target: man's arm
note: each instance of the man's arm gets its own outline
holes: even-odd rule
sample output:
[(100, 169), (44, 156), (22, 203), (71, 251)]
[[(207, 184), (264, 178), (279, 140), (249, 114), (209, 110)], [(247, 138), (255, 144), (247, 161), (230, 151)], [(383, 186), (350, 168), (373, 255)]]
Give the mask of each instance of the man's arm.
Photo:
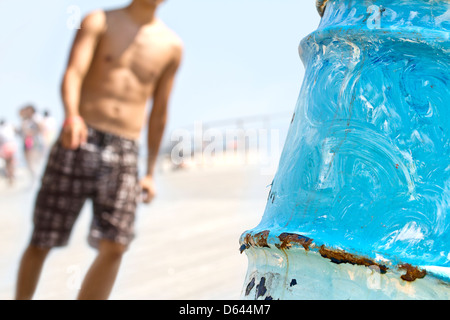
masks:
[(149, 119), (147, 138), (148, 159), (147, 164), (147, 174), (141, 181), (141, 186), (146, 195), (144, 202), (149, 203), (155, 195), (155, 190), (153, 182), (153, 178), (154, 170), (161, 142), (166, 124), (168, 111), (168, 104), (177, 71), (181, 62), (182, 54), (182, 46), (180, 45), (174, 49), (174, 57), (161, 76), (156, 86), (153, 98), (153, 104), (151, 113)]
[(69, 59), (67, 68), (64, 75), (61, 88), (61, 93), (65, 111), (65, 119), (61, 142), (65, 148), (74, 149), (78, 148), (81, 143), (85, 142), (87, 135), (87, 130), (83, 120), (79, 114), (79, 108), (81, 89), (83, 80), (89, 69), (100, 36), (104, 30), (106, 22), (105, 12), (101, 11), (96, 11), (87, 15), (83, 20), (81, 26), (74, 40)]

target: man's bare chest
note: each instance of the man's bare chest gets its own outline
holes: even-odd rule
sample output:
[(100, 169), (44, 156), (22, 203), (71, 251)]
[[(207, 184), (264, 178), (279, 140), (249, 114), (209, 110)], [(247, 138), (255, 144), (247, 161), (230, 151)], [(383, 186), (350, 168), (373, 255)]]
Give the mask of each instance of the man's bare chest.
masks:
[(99, 41), (96, 60), (107, 69), (114, 70), (118, 69), (122, 70), (126, 70), (134, 74), (142, 84), (152, 84), (164, 69), (168, 61), (168, 49), (161, 40), (158, 35), (147, 32), (131, 32), (128, 30), (120, 30), (113, 28), (112, 30), (108, 30)]

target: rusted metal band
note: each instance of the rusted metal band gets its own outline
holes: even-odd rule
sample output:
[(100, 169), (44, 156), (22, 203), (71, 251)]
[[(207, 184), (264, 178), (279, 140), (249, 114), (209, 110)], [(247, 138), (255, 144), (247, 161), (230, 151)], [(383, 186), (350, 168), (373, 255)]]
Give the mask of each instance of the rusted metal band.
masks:
[[(313, 242), (313, 239), (297, 234), (291, 233), (283, 233), (278, 236), (278, 243), (274, 243), (275, 247), (280, 250), (287, 250), (293, 247), (297, 247), (301, 246), (306, 252), (313, 248), (324, 258), (328, 259), (332, 262), (338, 264), (346, 263), (354, 265), (359, 265), (369, 267), (375, 267), (381, 274), (385, 274), (389, 268), (387, 265), (381, 264), (369, 258), (349, 253), (342, 250), (328, 248), (323, 245), (318, 245)], [(268, 241), (270, 231), (266, 230), (253, 235), (249, 233), (243, 235), (240, 250), (241, 253), (247, 249), (252, 248), (271, 248)], [(400, 264), (396, 266), (400, 270), (405, 270), (406, 274), (401, 276), (402, 279), (408, 282), (412, 282), (425, 277), (427, 273), (426, 271), (410, 265), (408, 264)]]
[(322, 18), (322, 16), (323, 16), (327, 2), (329, 1), (327, 0), (316, 0), (316, 6), (317, 10)]

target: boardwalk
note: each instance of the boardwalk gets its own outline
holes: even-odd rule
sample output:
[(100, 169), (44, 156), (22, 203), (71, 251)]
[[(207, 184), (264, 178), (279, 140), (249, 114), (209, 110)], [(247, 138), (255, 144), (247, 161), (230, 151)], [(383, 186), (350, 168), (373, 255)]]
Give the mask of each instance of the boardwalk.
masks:
[[(189, 299), (199, 300), (210, 299), (239, 299), (247, 267), (247, 257), (239, 254), (238, 238), (242, 232), (255, 226), (260, 221), (272, 176), (262, 174), (258, 168), (253, 166), (222, 165), (208, 168), (193, 168), (182, 171), (160, 173), (157, 178), (159, 193), (157, 199), (149, 206), (141, 206), (138, 213), (137, 238), (126, 256), (111, 298), (139, 300), (144, 299), (168, 300)], [(35, 189), (30, 187), (24, 177), (13, 189), (6, 188), (4, 181), (0, 181), (0, 271), (0, 300), (12, 299), (18, 263), (31, 228), (30, 221)], [(76, 298), (80, 282), (95, 255), (95, 251), (86, 246), (86, 234), (90, 219), (90, 203), (87, 203), (74, 230), (69, 247), (52, 252), (46, 264), (35, 298), (64, 300)]]

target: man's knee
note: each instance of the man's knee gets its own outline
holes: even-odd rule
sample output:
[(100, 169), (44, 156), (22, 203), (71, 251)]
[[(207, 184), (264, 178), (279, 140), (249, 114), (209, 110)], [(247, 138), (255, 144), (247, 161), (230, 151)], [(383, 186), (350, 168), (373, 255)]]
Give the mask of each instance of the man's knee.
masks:
[(101, 254), (113, 259), (120, 259), (127, 250), (127, 246), (123, 245), (124, 244), (117, 243), (107, 240), (101, 240), (99, 246), (99, 254)]

